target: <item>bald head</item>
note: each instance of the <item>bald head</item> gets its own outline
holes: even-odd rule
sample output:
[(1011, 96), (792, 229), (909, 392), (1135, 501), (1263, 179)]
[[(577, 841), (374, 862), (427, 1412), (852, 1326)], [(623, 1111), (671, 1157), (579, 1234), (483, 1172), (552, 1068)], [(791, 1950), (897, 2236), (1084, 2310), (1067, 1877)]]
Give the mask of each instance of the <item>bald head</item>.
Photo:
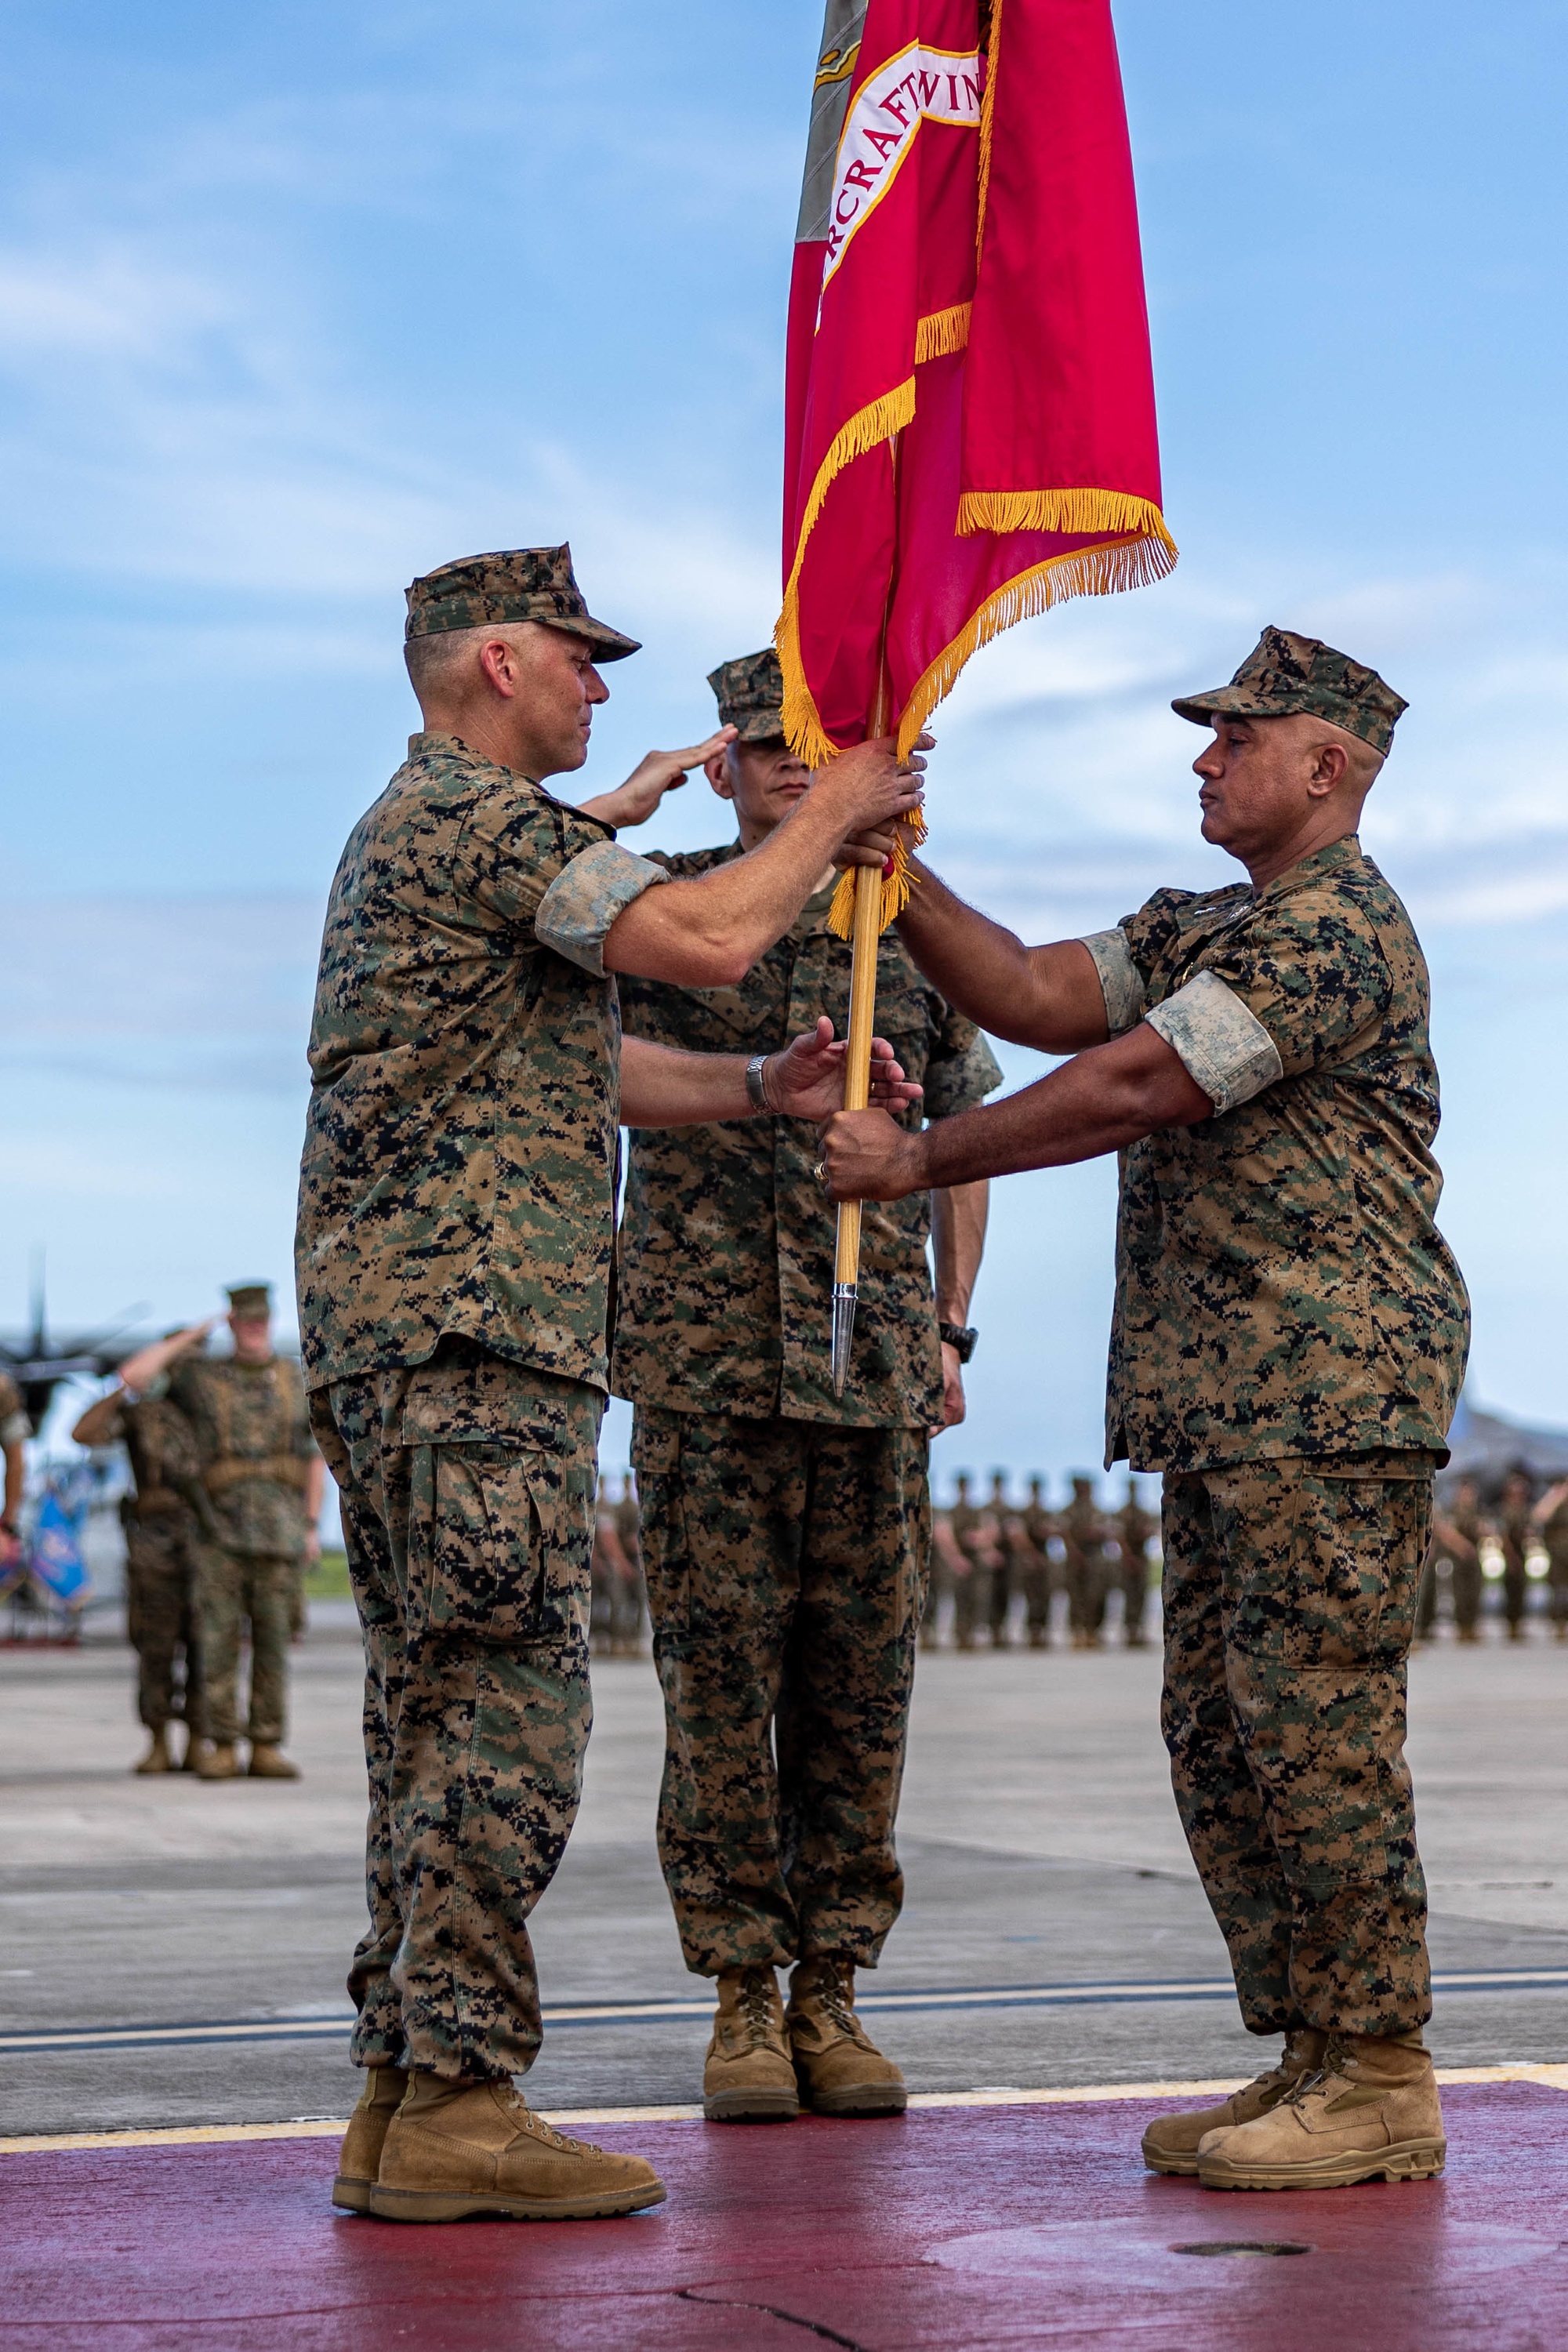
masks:
[(475, 753), (537, 781), (581, 768), (586, 758), (593, 708), (608, 698), (586, 638), (555, 626), (527, 621), (436, 632), (409, 639), (405, 646), (405, 663), (427, 732), (456, 735)]

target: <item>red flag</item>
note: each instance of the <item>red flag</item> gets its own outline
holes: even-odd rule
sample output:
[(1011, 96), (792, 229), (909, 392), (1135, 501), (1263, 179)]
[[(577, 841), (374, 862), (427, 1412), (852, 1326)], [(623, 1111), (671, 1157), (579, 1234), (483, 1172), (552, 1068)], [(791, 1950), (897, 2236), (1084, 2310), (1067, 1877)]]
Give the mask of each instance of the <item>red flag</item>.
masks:
[(814, 763), (866, 736), (883, 639), (900, 746), (906, 751), (974, 648), (1016, 620), (1075, 593), (1105, 593), (1163, 577), (1176, 559), (1163, 520), (1152, 383), (1129, 141), (1109, 0), (828, 0), (795, 253), (789, 321), (783, 610), (777, 631), (789, 739)]

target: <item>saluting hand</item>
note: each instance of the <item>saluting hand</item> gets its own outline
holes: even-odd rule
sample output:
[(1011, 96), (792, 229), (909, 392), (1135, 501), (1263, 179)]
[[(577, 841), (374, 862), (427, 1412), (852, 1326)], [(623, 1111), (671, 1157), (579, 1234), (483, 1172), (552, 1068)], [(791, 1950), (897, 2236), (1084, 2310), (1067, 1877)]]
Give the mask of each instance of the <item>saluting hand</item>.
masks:
[[(786, 1050), (771, 1057), (765, 1066), (764, 1084), (770, 1105), (781, 1115), (820, 1121), (840, 1108), (843, 1100), (845, 1041), (835, 1041), (831, 1019), (820, 1015), (814, 1030), (796, 1037)], [(922, 1087), (907, 1079), (887, 1040), (874, 1037), (871, 1049), (870, 1097), (885, 1113), (905, 1111), (921, 1100)]]
[(701, 766), (715, 753), (723, 751), (736, 737), (736, 728), (725, 725), (700, 744), (670, 751), (652, 751), (644, 757), (628, 779), (614, 791), (581, 803), (583, 812), (617, 828), (639, 826), (654, 814), (667, 792), (682, 787), (691, 768)]

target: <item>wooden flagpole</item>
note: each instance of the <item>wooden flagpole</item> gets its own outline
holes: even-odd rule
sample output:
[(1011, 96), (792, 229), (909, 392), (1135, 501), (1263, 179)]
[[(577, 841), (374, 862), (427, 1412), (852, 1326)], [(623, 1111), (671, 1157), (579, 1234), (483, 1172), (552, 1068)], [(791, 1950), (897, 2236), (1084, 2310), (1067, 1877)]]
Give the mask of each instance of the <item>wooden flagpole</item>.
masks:
[[(856, 869), (850, 996), (845, 1063), (844, 1108), (854, 1111), (868, 1108), (884, 878), (880, 867), (860, 866)], [(838, 1205), (831, 1327), (831, 1364), (835, 1397), (841, 1400), (847, 1382), (857, 1307), (863, 1204), (857, 1201)], [(874, 740), (892, 730), (892, 689), (887, 659), (888, 623), (897, 575), (897, 536), (880, 637), (877, 685), (868, 723), (868, 737)], [(891, 444), (895, 530), (897, 525), (900, 436), (893, 435)]]

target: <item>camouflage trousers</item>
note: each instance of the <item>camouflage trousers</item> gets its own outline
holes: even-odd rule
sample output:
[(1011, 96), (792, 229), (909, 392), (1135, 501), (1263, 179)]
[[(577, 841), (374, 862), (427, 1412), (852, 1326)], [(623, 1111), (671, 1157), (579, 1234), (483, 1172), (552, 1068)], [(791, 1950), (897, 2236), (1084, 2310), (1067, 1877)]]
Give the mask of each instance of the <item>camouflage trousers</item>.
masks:
[(312, 1429), (342, 1492), (345, 1547), (365, 1645), (363, 1731), (370, 1793), (366, 1856), (368, 1927), (354, 1954), (348, 1987), (359, 2011), (351, 2053), (362, 2067), (398, 2062), (449, 2077), (503, 2079), (530, 2066), (542, 2039), (537, 1979), (527, 1919), (558, 1867), (577, 1808), (591, 1713), (588, 1671), (589, 1570), (601, 1396), (586, 1387), (508, 1362), (466, 1341), (446, 1340), (429, 1364), (352, 1377), (311, 1394)]
[(1568, 1625), (1568, 1550), (1558, 1542), (1548, 1546), (1549, 1568), (1549, 1608), (1552, 1620), (1560, 1632)]
[(931, 1535), (926, 1432), (901, 1428), (851, 1429), (780, 1419), (759, 1422), (638, 1408), (631, 1448), (642, 1505), (642, 1551), (668, 1734), (657, 1835), (687, 1966), (700, 1975), (835, 1953), (872, 1967), (901, 1907), (903, 1883), (893, 1842), (918, 1633), (926, 1594)]
[(1048, 1638), (1050, 1595), (1050, 1573), (1048, 1560), (1041, 1556), (1027, 1557), (1017, 1571), (1018, 1581), (1025, 1597), (1027, 1638), (1031, 1646), (1045, 1646)]
[(1124, 1639), (1131, 1644), (1143, 1642), (1150, 1583), (1148, 1560), (1141, 1554), (1134, 1559), (1122, 1558), (1117, 1571), (1117, 1580), (1122, 1594)]
[(1063, 1577), (1068, 1599), (1068, 1623), (1071, 1633), (1098, 1635), (1104, 1627), (1109, 1588), (1107, 1568), (1101, 1552), (1068, 1543)]
[(1272, 1460), (1166, 1475), (1163, 1501), (1165, 1668), (1163, 1722), (1178, 1810), (1204, 1887), (1227, 1942), (1245, 2025), (1261, 2035), (1300, 2026), (1385, 2037), (1420, 2028), (1431, 2015), (1425, 1883), (1416, 1850), (1411, 1780), (1405, 1759), (1406, 1664), (1432, 1508), (1432, 1457), (1417, 1454)]
[[(193, 1739), (205, 1737), (201, 1650), (195, 1633), (194, 1576), (189, 1526), (183, 1517), (162, 1515), (126, 1522), (127, 1632), (138, 1659), (138, 1712), (141, 1724), (154, 1731), (182, 1717)], [(184, 1652), (184, 1680), (180, 1681), (179, 1662)]]
[(952, 1586), (954, 1598), (953, 1632), (955, 1645), (963, 1650), (973, 1649), (977, 1630), (992, 1623), (993, 1570), (987, 1566), (971, 1564), (967, 1575), (954, 1576)]
[[(279, 1744), (285, 1737), (290, 1607), (298, 1564), (290, 1558), (240, 1555), (200, 1538), (194, 1545), (195, 1614), (203, 1673), (206, 1737), (226, 1746), (247, 1735), (253, 1744)], [(244, 1635), (248, 1619), (250, 1643), (248, 1724), (239, 1712), (238, 1688)]]

